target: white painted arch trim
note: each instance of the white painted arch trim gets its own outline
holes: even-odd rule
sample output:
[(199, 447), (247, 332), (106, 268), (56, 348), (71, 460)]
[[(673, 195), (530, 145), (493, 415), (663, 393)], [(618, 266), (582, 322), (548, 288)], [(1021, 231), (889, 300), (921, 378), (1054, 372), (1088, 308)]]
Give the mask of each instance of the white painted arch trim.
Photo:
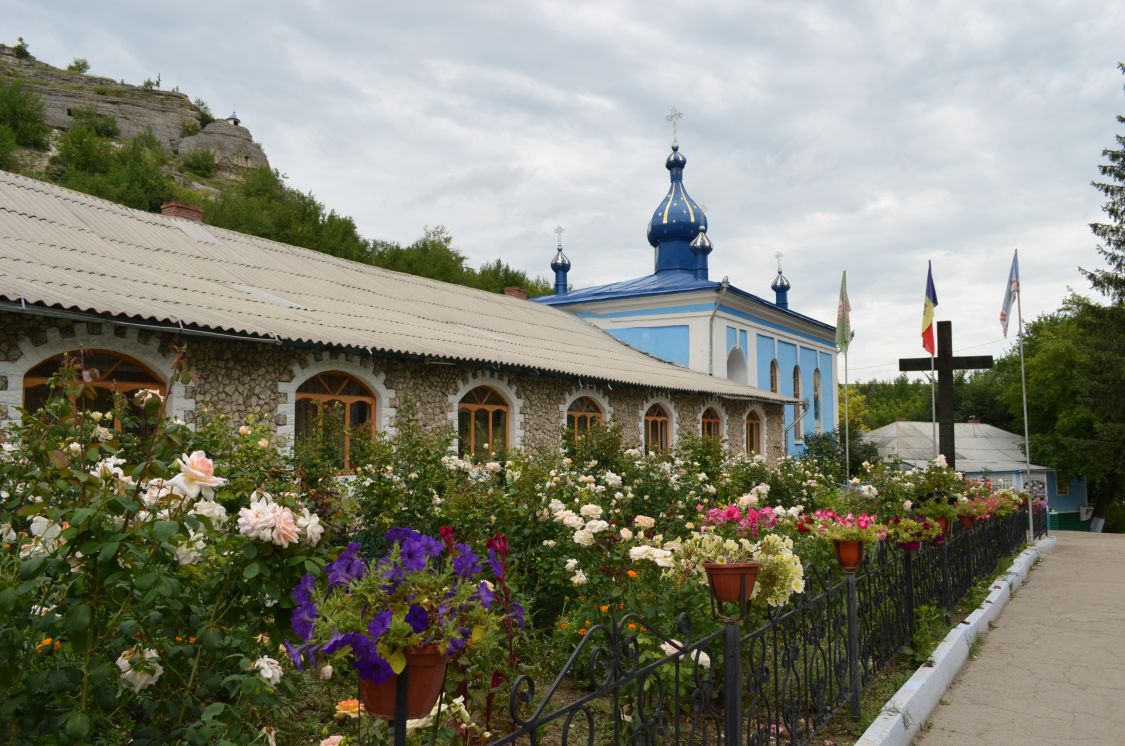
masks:
[(583, 397), (587, 397), (594, 401), (602, 410), (606, 424), (612, 423), (612, 416), (613, 409), (609, 404), (609, 399), (603, 392), (598, 389), (587, 387), (573, 389), (565, 398), (563, 402), (559, 405), (561, 423), (565, 426), (569, 407), (576, 399)]
[(639, 424), (640, 442), (643, 449), (645, 441), (645, 417), (652, 406), (658, 404), (666, 410), (669, 416), (669, 449), (674, 448), (677, 442), (679, 419), (678, 412), (670, 399), (666, 397), (651, 397), (643, 403), (640, 411)]
[(758, 415), (761, 434), (762, 451), (761, 455), (765, 456), (769, 449), (769, 439), (768, 420), (764, 409), (761, 405), (755, 404), (751, 404), (747, 410), (741, 428), (743, 444), (743, 449), (748, 455), (752, 449), (746, 438), (746, 420), (752, 412)]
[[(18, 408), (23, 405), (23, 378), (29, 370), (48, 358), (69, 352), (75, 352), (82, 348), (106, 350), (131, 357), (149, 368), (164, 384), (168, 393), (167, 415), (174, 419), (185, 420), (188, 413), (195, 411), (195, 401), (187, 396), (187, 388), (182, 382), (169, 386), (168, 382), (175, 355), (160, 353), (160, 335), (150, 333), (145, 343), (139, 340), (140, 330), (134, 327), (113, 325), (110, 321), (94, 324), (101, 329), (95, 333), (90, 331), (91, 325), (79, 322), (73, 326), (74, 335), (64, 338), (57, 327), (48, 327), (45, 331), (48, 341), (38, 346), (22, 334), (17, 341), (23, 355), (18, 360), (10, 363), (0, 362), (0, 374), (8, 378), (7, 390), (0, 391), (0, 403), (8, 404), (8, 422), (14, 424), (21, 420)], [(116, 335), (114, 329), (124, 329), (124, 337)]]
[(286, 396), (278, 406), (277, 413), (283, 416), (284, 424), (277, 427), (278, 441), (291, 444), (295, 434), (296, 406), (296, 391), (303, 383), (317, 374), (335, 371), (351, 375), (373, 391), (376, 397), (376, 429), (393, 435), (396, 412), (395, 391), (386, 385), (384, 372), (375, 370), (371, 360), (349, 361), (342, 353), (330, 352), (320, 361), (310, 360), (306, 365), (296, 361), (292, 365), (293, 376), (290, 381), (280, 382), (277, 390)]
[(508, 430), (509, 450), (521, 448), (524, 434), (524, 411), (523, 402), (514, 384), (503, 374), (493, 371), (472, 373), (448, 399), (450, 404), (448, 416), (452, 430), (458, 433), (458, 420), (459, 404), (466, 394), (479, 386), (487, 386), (497, 391), (508, 404), (510, 408), (510, 415), (508, 419)]

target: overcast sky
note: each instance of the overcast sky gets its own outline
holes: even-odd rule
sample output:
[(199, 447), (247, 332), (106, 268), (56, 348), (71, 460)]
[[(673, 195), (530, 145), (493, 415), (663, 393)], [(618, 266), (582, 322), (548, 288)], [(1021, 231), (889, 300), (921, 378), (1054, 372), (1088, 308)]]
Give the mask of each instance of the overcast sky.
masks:
[(1078, 268), (1099, 263), (1088, 223), (1101, 219), (1101, 196), (1089, 185), (1125, 111), (1118, 61), (1125, 58), (1125, 3), (1117, 1), (919, 2), (484, 2), (41, 2), (0, 0), (9, 44), (22, 34), (36, 57), (59, 66), (85, 56), (93, 73), (138, 83), (150, 76), (208, 102), (218, 116), (236, 109), (277, 170), (335, 210), (354, 217), (366, 236), (410, 243), (428, 226), (445, 225), (474, 265), (498, 257), (528, 272), (546, 275), (560, 223), (576, 288), (650, 273), (653, 253), (645, 238), (646, 223), (667, 190), (668, 109), (678, 107), (686, 189), (709, 212), (712, 277), (767, 297), (780, 250), (795, 310), (834, 324), (841, 269), (847, 271), (856, 337), (850, 352), (851, 380), (894, 376), (898, 357), (920, 355), (920, 321), (927, 259), (933, 259), (939, 319), (952, 319), (957, 352), (1002, 354), (1007, 348), (997, 319), (1013, 249), (1020, 249), (1025, 319), (1055, 309), (1069, 288), (1088, 292)]

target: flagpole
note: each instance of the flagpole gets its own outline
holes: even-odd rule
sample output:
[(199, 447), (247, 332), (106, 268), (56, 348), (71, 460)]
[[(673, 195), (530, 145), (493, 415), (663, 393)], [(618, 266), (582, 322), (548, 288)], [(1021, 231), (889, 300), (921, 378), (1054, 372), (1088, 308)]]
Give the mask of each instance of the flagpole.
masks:
[(938, 453), (938, 440), (937, 433), (936, 410), (935, 371), (935, 357), (933, 352), (931, 352), (931, 375), (930, 379), (931, 385), (931, 399), (932, 431), (933, 457), (936, 460)]
[[(1031, 480), (1030, 448), (1026, 377), (1023, 339), (1024, 335), (1022, 316), (1022, 286), (1016, 296), (1019, 331), (1018, 338), (1019, 344), (1023, 415), (1025, 435), (1025, 451), (1026, 473), (1024, 488), (1028, 495), (1027, 499), (1028, 505), (1028, 541), (1034, 541), (1034, 519), (1032, 499), (1028, 486)], [(1015, 254), (1018, 256), (1018, 249)]]
[(850, 433), (850, 415), (848, 401), (848, 352), (846, 347), (844, 351), (845, 365), (845, 408), (844, 412), (845, 418), (845, 430), (844, 434), (845, 444), (845, 467), (846, 481), (850, 481), (850, 445), (849, 441)]

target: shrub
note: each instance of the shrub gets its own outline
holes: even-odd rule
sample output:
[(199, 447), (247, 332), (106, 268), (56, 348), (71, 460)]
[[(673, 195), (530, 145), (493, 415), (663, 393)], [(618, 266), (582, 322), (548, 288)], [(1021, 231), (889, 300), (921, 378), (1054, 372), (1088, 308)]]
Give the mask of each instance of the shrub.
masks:
[(21, 35), (18, 39), (13, 51), (15, 55), (18, 59), (27, 59), (31, 57), (29, 50), (29, 46)]
[(181, 125), (181, 137), (189, 137), (198, 133), (201, 128), (199, 122), (194, 119), (186, 119)]
[(74, 58), (70, 64), (66, 68), (67, 71), (81, 74), (85, 74), (90, 68), (88, 61), (84, 58)]
[(38, 95), (21, 82), (17, 81), (6, 83), (0, 80), (0, 124), (7, 125), (15, 137), (17, 144), (42, 150), (46, 148), (50, 129), (44, 118), (44, 106)]
[(216, 158), (214, 152), (208, 149), (198, 149), (190, 152), (181, 157), (181, 165), (184, 170), (195, 175), (203, 177), (210, 177), (214, 175), (216, 164)]
[(200, 98), (195, 98), (194, 103), (199, 113), (199, 123), (201, 127), (205, 127), (212, 122), (216, 120), (208, 104)]
[(100, 137), (107, 138), (113, 138), (119, 136), (119, 129), (116, 119), (112, 116), (99, 113), (94, 107), (73, 110), (72, 117), (76, 126), (86, 127)]
[[(53, 379), (55, 393), (41, 412), (27, 412), (0, 451), (0, 588), (0, 693), (7, 735), (15, 742), (53, 742), (61, 737), (73, 742), (252, 742), (294, 688), (273, 657), (288, 630), (292, 587), (305, 572), (317, 572), (326, 562), (319, 523), (294, 493), (279, 453), (258, 443), (259, 431), (240, 437), (211, 425), (194, 432), (165, 418), (160, 394), (143, 390), (129, 400), (117, 394), (113, 412), (88, 412), (78, 360)], [(171, 379), (182, 382), (189, 374), (181, 360)]]
[(6, 123), (0, 123), (0, 169), (9, 170), (14, 170), (17, 164), (15, 156), (17, 145), (15, 134)]
[(53, 177), (62, 185), (138, 209), (154, 211), (177, 194), (174, 184), (164, 170), (167, 155), (151, 131), (146, 131), (116, 149), (108, 141), (97, 137), (88, 127), (76, 127), (63, 136), (59, 154), (52, 165)]

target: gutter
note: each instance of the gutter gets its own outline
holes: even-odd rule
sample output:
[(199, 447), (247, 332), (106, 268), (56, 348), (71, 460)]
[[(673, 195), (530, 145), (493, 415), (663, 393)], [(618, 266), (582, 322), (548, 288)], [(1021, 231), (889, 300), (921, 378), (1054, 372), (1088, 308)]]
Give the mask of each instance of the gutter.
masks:
[(730, 284), (728, 276), (724, 276), (721, 282), (721, 289), (717, 295), (715, 304), (709, 318), (709, 341), (708, 350), (709, 354), (708, 367), (708, 374), (714, 376), (713, 367), (714, 358), (713, 354), (714, 344), (714, 320), (724, 297), (730, 288)]

